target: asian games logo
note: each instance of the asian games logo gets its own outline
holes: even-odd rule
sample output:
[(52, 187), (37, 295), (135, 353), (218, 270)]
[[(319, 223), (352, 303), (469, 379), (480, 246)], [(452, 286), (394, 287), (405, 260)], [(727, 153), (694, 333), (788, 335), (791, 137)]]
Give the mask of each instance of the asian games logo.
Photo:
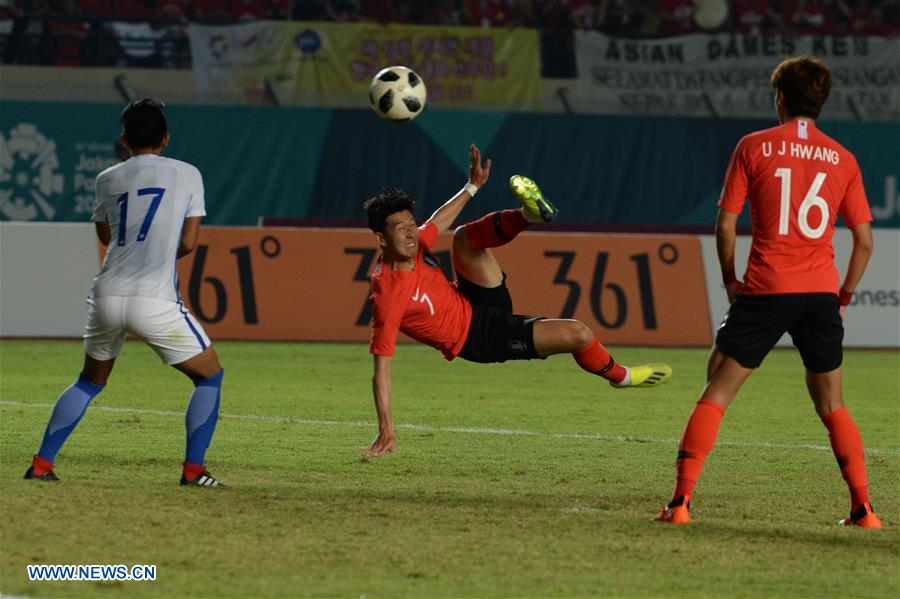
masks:
[(22, 221), (34, 220), (42, 215), (45, 220), (53, 220), (56, 210), (51, 203), (63, 192), (64, 177), (59, 172), (59, 162), (56, 152), (56, 143), (40, 133), (35, 125), (28, 123), (20, 123), (12, 129), (8, 139), (0, 132), (0, 211), (7, 219)]

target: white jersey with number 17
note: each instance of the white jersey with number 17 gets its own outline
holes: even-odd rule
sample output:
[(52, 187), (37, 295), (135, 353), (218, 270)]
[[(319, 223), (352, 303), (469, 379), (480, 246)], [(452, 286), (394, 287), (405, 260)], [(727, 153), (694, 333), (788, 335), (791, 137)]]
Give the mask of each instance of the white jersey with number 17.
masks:
[(111, 238), (102, 267), (93, 284), (91, 296), (142, 296), (178, 301), (176, 266), (177, 253), (185, 218), (205, 215), (204, 194), (201, 174), (196, 167), (184, 162), (151, 154), (135, 156), (100, 173), (95, 181), (95, 200), (92, 218), (93, 222), (107, 222), (111, 230)]

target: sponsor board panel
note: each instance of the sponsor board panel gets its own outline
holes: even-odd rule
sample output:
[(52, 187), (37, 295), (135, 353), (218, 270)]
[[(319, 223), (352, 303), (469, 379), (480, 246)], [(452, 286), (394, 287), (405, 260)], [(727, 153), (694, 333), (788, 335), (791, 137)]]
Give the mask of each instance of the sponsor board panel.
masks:
[[(900, 229), (873, 229), (875, 250), (866, 271), (855, 292), (851, 304), (845, 312), (844, 323), (845, 332), (844, 347), (873, 347), (900, 348)], [(722, 321), (728, 307), (727, 298), (722, 284), (714, 236), (701, 236), (704, 268), (708, 287), (711, 325), (713, 332)], [(835, 231), (833, 242), (836, 263), (842, 282), (852, 249), (852, 234), (847, 228), (840, 228)], [(750, 236), (738, 236), (736, 244), (735, 265), (739, 278), (744, 278), (751, 241)], [(792, 345), (790, 337), (786, 334), (777, 344), (781, 347)]]
[(83, 334), (85, 318), (85, 300), (98, 269), (95, 227), (88, 223), (22, 223), (0, 222), (0, 337), (79, 337)]
[[(373, 234), (365, 230), (315, 229), (252, 229), (213, 227), (203, 229), (195, 253), (179, 262), (180, 289), (185, 300), (213, 338), (323, 340), (367, 340), (369, 336), (369, 275), (377, 257)], [(517, 313), (584, 320), (605, 343), (642, 345), (707, 346), (711, 342), (705, 281), (702, 270), (700, 242), (694, 237), (682, 236), (555, 234), (525, 233), (512, 244), (494, 250), (507, 275)], [(452, 276), (449, 235), (444, 235), (434, 250), (448, 276)]]

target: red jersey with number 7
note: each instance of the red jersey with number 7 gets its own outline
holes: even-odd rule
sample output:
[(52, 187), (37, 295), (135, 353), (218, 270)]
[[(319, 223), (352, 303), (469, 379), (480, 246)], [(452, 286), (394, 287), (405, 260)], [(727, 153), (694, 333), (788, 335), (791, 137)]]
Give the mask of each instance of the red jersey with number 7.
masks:
[(445, 276), (436, 258), (430, 251), (438, 239), (438, 228), (430, 222), (420, 227), (418, 254), (412, 271), (393, 271), (383, 261), (383, 257), (379, 257), (371, 276), (372, 330), (370, 354), (393, 357), (398, 330), (414, 339), (440, 350), (448, 361), (454, 359), (462, 349), (467, 337), (472, 315), (471, 305), (455, 284), (451, 284)]
[(849, 229), (872, 220), (858, 164), (852, 153), (816, 128), (812, 121), (795, 120), (776, 127), (752, 133), (742, 138), (733, 152), (718, 205), (724, 210), (740, 215), (746, 200), (750, 202), (752, 242), (742, 293), (750, 295), (826, 292), (838, 293), (840, 276), (835, 266), (832, 239), (838, 213), (842, 216)]

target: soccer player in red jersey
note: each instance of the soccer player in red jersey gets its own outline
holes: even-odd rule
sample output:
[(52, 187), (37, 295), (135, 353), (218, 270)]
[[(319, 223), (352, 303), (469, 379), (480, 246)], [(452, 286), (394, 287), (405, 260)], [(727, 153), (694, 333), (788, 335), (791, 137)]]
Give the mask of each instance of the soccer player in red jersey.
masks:
[(457, 357), (480, 363), (504, 362), (508, 360), (544, 358), (553, 354), (570, 353), (584, 370), (607, 379), (614, 388), (657, 386), (671, 377), (671, 368), (664, 364), (651, 364), (628, 368), (617, 363), (587, 326), (576, 320), (533, 317), (514, 314), (505, 275), (490, 248), (504, 245), (532, 224), (554, 220), (558, 210), (544, 198), (534, 182), (516, 174), (509, 182), (523, 208), (494, 212), (457, 228), (453, 237), (452, 258), (457, 280), (450, 284), (431, 250), (442, 232), (447, 231), (470, 198), (489, 180), (491, 160), (482, 165), (480, 151), (473, 144), (470, 149), (468, 183), (419, 227), (413, 217), (414, 198), (399, 190), (387, 190), (365, 201), (364, 208), (382, 254), (377, 261), (370, 281), (373, 318), (370, 352), (374, 355), (373, 391), (380, 432), (365, 454), (372, 458), (394, 450), (397, 442), (391, 415), (391, 363), (398, 331), (441, 351), (449, 361)]
[[(786, 331), (790, 334), (806, 368), (806, 383), (817, 412), (828, 431), (833, 451), (850, 492), (851, 514), (839, 523), (879, 529), (882, 525), (870, 506), (862, 439), (842, 400), (841, 380), (843, 327), (841, 319), (872, 252), (871, 216), (858, 165), (853, 154), (815, 127), (815, 122), (830, 92), (831, 78), (828, 68), (818, 59), (803, 56), (782, 61), (771, 75), (780, 126), (748, 134), (738, 143), (727, 170), (716, 228), (717, 250), (730, 307), (716, 338), (716, 346), (708, 362), (708, 382), (685, 427), (678, 450), (676, 486), (671, 500), (655, 519), (666, 522), (688, 523), (690, 499), (707, 454), (712, 450), (723, 414), (744, 382)], [(734, 258), (737, 218), (749, 198), (753, 233), (750, 254), (743, 282), (735, 277)], [(832, 240), (837, 215), (841, 214), (853, 236), (853, 251), (841, 287), (834, 259)]]

